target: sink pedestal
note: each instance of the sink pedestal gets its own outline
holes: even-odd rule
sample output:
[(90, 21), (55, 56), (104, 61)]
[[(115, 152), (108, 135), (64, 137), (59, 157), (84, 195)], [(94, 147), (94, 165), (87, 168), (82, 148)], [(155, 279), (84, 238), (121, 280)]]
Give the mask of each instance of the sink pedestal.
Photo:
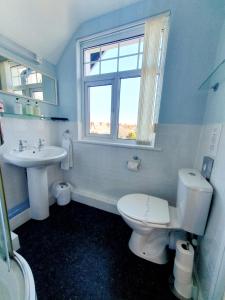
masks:
[(42, 220), (46, 219), (49, 215), (49, 209), (48, 188), (47, 167), (45, 166), (46, 167), (41, 167), (27, 168), (28, 189), (30, 206), (31, 214), (31, 218), (37, 220)]
[(53, 146), (45, 146), (40, 149), (34, 147), (28, 148), (22, 151), (14, 150), (16, 149), (4, 153), (3, 156), (6, 162), (27, 169), (28, 189), (30, 205), (31, 215), (32, 219), (41, 220), (46, 219), (49, 215), (48, 183), (47, 172), (47, 167), (53, 164), (61, 162), (66, 156), (67, 152), (64, 148)]

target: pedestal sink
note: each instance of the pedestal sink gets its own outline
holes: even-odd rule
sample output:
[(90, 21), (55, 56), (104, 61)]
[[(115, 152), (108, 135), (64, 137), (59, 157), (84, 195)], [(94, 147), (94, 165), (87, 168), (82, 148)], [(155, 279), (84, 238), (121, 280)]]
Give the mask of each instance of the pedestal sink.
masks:
[(31, 149), (27, 149), (22, 151), (14, 150), (4, 153), (3, 156), (6, 162), (20, 167), (27, 168), (28, 187), (29, 197), (31, 212), (31, 218), (38, 220), (43, 220), (49, 216), (48, 184), (47, 173), (47, 166), (57, 163), (61, 161), (65, 158), (67, 154), (66, 150), (60, 147), (52, 146), (44, 146), (39, 150), (35, 148)]

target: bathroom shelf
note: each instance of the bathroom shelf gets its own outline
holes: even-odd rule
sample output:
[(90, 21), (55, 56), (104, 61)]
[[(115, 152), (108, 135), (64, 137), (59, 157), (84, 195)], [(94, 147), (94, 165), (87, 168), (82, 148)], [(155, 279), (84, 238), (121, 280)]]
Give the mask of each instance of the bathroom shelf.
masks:
[(213, 71), (208, 77), (201, 85), (199, 88), (201, 90), (207, 90), (212, 89), (214, 92), (218, 90), (220, 84), (225, 81), (225, 58)]
[(60, 117), (50, 117), (42, 115), (40, 116), (28, 115), (24, 114), (20, 114), (10, 113), (5, 112), (0, 114), (3, 117), (17, 118), (22, 119), (29, 119), (44, 120), (61, 121), (66, 121), (70, 120), (68, 118)]

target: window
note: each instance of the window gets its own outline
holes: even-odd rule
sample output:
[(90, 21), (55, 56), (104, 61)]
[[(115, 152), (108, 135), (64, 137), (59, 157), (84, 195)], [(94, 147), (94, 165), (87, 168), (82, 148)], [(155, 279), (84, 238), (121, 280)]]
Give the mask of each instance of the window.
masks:
[(32, 98), (40, 100), (43, 100), (43, 91), (32, 91), (31, 95), (32, 93)]
[[(121, 79), (120, 86), (120, 107), (119, 111), (118, 134), (118, 138), (123, 139), (137, 140), (136, 139), (137, 124), (138, 106), (139, 99), (140, 81), (140, 77), (136, 77), (132, 78), (127, 78)], [(129, 95), (128, 97), (128, 92), (126, 91), (129, 91)]]
[(12, 83), (14, 87), (24, 85), (33, 84), (37, 84), (42, 82), (42, 74), (35, 71), (20, 65), (15, 65), (12, 61), (11, 63), (11, 68), (10, 66), (12, 81)]
[(105, 74), (125, 71), (141, 69), (141, 62), (143, 50), (143, 36), (129, 39), (126, 40), (115, 42), (97, 47), (86, 49), (84, 49), (84, 76), (100, 75)]
[(36, 99), (43, 100), (42, 81), (42, 74), (31, 69), (32, 68), (22, 66), (10, 61), (10, 70), (11, 74), (12, 84), (13, 91), (17, 93), (18, 94), (34, 98)]
[[(148, 144), (153, 145), (154, 137), (153, 130), (154, 124), (157, 120), (159, 107), (163, 73), (163, 69), (167, 39), (168, 15), (166, 21), (162, 22), (160, 18), (154, 18), (147, 22), (118, 31), (80, 42), (81, 64), (81, 121), (81, 139), (128, 144)], [(148, 90), (151, 85), (151, 91)]]

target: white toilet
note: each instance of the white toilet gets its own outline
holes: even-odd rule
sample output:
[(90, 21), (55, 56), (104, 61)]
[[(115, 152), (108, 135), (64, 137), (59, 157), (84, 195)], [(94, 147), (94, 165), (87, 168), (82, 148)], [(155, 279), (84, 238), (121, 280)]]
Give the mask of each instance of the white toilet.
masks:
[(180, 169), (179, 174), (177, 192), (177, 200), (176, 207), (169, 206), (167, 201), (159, 198), (144, 194), (128, 194), (119, 199), (117, 204), (117, 208), (124, 220), (133, 230), (129, 243), (129, 247), (132, 252), (138, 256), (155, 263), (162, 264), (167, 263), (167, 246), (170, 242), (171, 234), (176, 230), (181, 230), (198, 235), (203, 235), (209, 211), (213, 189), (212, 187), (200, 173), (197, 169)]

